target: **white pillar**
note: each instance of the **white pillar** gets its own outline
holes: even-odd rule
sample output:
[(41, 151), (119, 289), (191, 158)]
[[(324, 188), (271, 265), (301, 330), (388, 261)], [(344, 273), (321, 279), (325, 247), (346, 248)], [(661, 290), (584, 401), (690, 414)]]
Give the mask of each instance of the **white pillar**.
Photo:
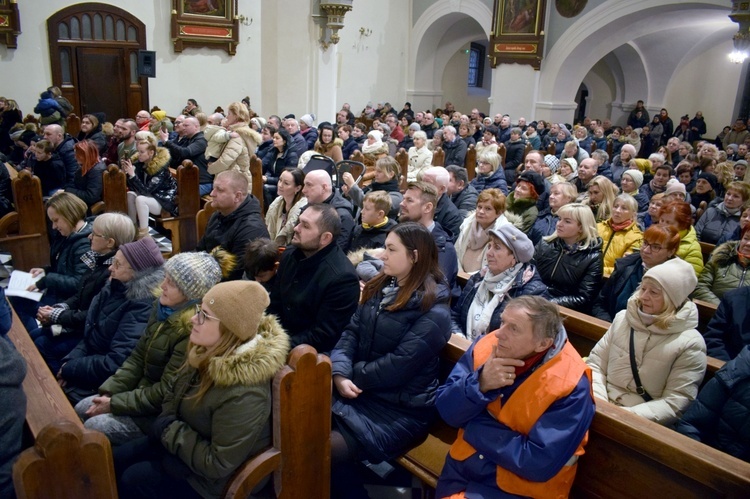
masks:
[(567, 102), (537, 102), (535, 114), (533, 115), (535, 120), (544, 119), (544, 120), (556, 123), (573, 123), (574, 117), (578, 104), (574, 101)]
[(312, 107), (316, 113), (317, 122), (326, 121), (334, 123), (337, 111), (337, 95), (339, 83), (338, 75), (339, 57), (336, 44), (329, 44), (327, 49), (323, 50), (322, 46), (318, 45), (316, 62), (314, 67), (313, 86), (314, 84), (313, 97), (314, 101)]
[(490, 117), (498, 113), (509, 114), (514, 123), (519, 116), (526, 117), (527, 122), (538, 118), (535, 111), (538, 85), (540, 74), (529, 65), (515, 64), (499, 64), (496, 68), (492, 69), (491, 96), (488, 100), (490, 104)]

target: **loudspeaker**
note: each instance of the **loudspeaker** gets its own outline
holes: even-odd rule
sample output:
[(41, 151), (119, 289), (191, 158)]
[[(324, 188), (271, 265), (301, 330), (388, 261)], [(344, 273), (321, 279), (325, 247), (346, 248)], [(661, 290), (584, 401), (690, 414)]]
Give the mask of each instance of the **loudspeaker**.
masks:
[(156, 77), (155, 56), (155, 51), (139, 50), (138, 55), (138, 72), (139, 76), (152, 77)]

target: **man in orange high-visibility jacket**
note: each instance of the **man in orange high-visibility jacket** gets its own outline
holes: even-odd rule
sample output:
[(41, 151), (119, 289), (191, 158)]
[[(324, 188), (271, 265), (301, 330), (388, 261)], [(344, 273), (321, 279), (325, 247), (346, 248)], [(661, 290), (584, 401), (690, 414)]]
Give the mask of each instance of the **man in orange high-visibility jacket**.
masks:
[(436, 493), (437, 498), (494, 498), (520, 496), (539, 497), (566, 497), (574, 480), (577, 460), (582, 453), (595, 409), (591, 386), (591, 372), (569, 342), (556, 305), (537, 296), (523, 296), (509, 302), (501, 316), (502, 324), (499, 329), (476, 340), (456, 365), (445, 384), (438, 390), (437, 407), (443, 419), (460, 430), (457, 439), (452, 446), (439, 480)]

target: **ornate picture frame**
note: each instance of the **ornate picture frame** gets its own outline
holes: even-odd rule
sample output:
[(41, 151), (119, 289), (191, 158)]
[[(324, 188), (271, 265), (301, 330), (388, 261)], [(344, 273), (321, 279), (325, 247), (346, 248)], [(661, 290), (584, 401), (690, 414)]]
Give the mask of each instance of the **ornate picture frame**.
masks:
[(201, 47), (222, 48), (230, 55), (234, 55), (239, 41), (239, 20), (237, 14), (237, 0), (172, 0), (171, 33), (175, 52), (179, 53), (183, 51), (185, 47)]
[(17, 2), (17, 0), (0, 0), (0, 42), (13, 49), (17, 48), (17, 36), (21, 33), (20, 18)]
[(535, 69), (539, 71), (543, 54), (544, 26), (546, 7), (546, 0), (495, 0), (493, 16), (493, 29), (490, 40), (490, 57), (494, 68), (500, 63), (515, 63), (532, 65)]

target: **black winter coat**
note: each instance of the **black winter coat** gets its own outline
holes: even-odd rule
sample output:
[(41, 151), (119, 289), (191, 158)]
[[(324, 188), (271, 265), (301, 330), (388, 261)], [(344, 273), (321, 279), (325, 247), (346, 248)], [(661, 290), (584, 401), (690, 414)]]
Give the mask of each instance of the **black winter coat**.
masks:
[(109, 279), (110, 275), (108, 268), (111, 260), (115, 256), (115, 251), (102, 255), (96, 254), (94, 267), (86, 270), (81, 279), (76, 292), (73, 296), (64, 301), (67, 309), (58, 314), (54, 323), (60, 325), (65, 329), (76, 333), (82, 336), (86, 320), (88, 310), (94, 298), (104, 287)]
[(81, 258), (90, 248), (90, 242), (88, 236), (92, 230), (92, 224), (87, 222), (80, 230), (67, 237), (63, 237), (57, 231), (53, 231), (53, 239), (51, 243), (50, 256), (51, 264), (44, 268), (46, 275), (37, 282), (37, 287), (41, 290), (48, 289), (57, 299), (64, 300), (72, 296), (77, 290), (82, 277), (88, 268)]
[(465, 161), (467, 150), (467, 145), (462, 139), (457, 137), (453, 142), (445, 142), (442, 146), (445, 153), (444, 165), (455, 165), (463, 167), (465, 165)]
[(334, 347), (346, 325), (356, 309), (360, 293), (359, 280), (352, 264), (337, 245), (330, 244), (309, 257), (296, 247), (290, 247), (283, 253), (270, 297), (268, 312), (276, 315), (284, 328), (290, 336), (292, 347), (305, 343), (313, 346), (320, 353), (329, 351)]
[(447, 194), (442, 194), (439, 199), (434, 215), (434, 220), (440, 224), (443, 229), (447, 230), (452, 238), (451, 241), (455, 241), (460, 233), (461, 225), (464, 219), (457, 208), (453, 203), (451, 199)]
[(636, 252), (616, 260), (613, 272), (604, 284), (592, 307), (591, 315), (611, 323), (618, 311), (627, 309), (627, 301), (639, 285), (645, 272), (640, 252)]
[(187, 137), (181, 138), (174, 142), (170, 139), (162, 145), (168, 149), (171, 158), (170, 163), (174, 168), (178, 168), (184, 160), (191, 160), (195, 166), (199, 168), (199, 184), (207, 184), (213, 182), (213, 176), (208, 172), (207, 165), (207, 160), (205, 156), (205, 152), (207, 145), (207, 141), (204, 136), (203, 132), (198, 132), (191, 137)]
[(235, 211), (225, 216), (217, 211), (212, 214), (207, 224), (205, 234), (198, 243), (196, 250), (209, 252), (217, 246), (221, 246), (225, 250), (235, 255), (237, 262), (235, 268), (225, 280), (241, 280), (244, 270), (243, 265), (245, 250), (248, 243), (253, 240), (264, 237), (269, 238), (267, 227), (262, 218), (260, 208), (260, 202), (250, 193), (246, 198)]
[(262, 161), (264, 174), (266, 178), (265, 184), (274, 187), (274, 194), (281, 173), (287, 168), (296, 168), (298, 163), (299, 158), (292, 144), (288, 144), (284, 152), (280, 153), (277, 148), (273, 147), (265, 154)]
[(332, 194), (324, 203), (333, 206), (336, 210), (339, 216), (341, 223), (341, 231), (336, 241), (337, 244), (344, 253), (348, 252), (350, 245), (352, 235), (355, 225), (352, 211), (353, 207), (351, 202), (347, 199), (343, 198), (337, 191)]
[(453, 298), (457, 298), (460, 293), (460, 289), (456, 283), (456, 279), (458, 271), (458, 260), (452, 236), (436, 221), (431, 233), (438, 249), (438, 262), (451, 291)]
[(124, 362), (133, 350), (144, 331), (149, 319), (154, 298), (153, 291), (164, 278), (163, 269), (149, 269), (136, 274), (133, 280), (126, 283), (112, 279), (94, 299), (89, 310), (83, 340), (63, 359), (62, 377), (67, 383), (64, 389), (69, 398), (76, 403), (86, 397), (97, 393), (98, 387), (112, 375)]
[(65, 185), (65, 191), (75, 195), (84, 201), (90, 209), (95, 204), (103, 199), (103, 175), (106, 170), (106, 166), (102, 161), (95, 165), (84, 175), (82, 175), (82, 170), (78, 169), (75, 174), (73, 182)]
[(594, 299), (597, 295), (602, 285), (603, 269), (603, 263), (601, 251), (601, 239), (588, 248), (569, 250), (560, 238), (556, 238), (549, 242), (542, 240), (535, 248), (534, 262), (544, 283), (548, 286), (552, 301), (562, 306), (586, 313), (590, 311)]
[(462, 218), (466, 218), (470, 212), (475, 211), (478, 197), (478, 193), (475, 187), (468, 183), (463, 190), (451, 196), (451, 200), (458, 210)]
[(689, 437), (704, 443), (744, 461), (750, 462), (750, 388), (750, 346), (745, 346), (735, 359), (725, 364), (700, 392), (697, 398), (688, 409), (676, 427), (677, 431)]
[(64, 188), (66, 181), (66, 175), (65, 166), (61, 158), (57, 155), (53, 154), (50, 160), (46, 161), (38, 161), (35, 159), (28, 161), (28, 166), (30, 166), (34, 175), (36, 175), (40, 180), (43, 196), (48, 196), (54, 191)]
[(388, 311), (381, 307), (382, 294), (378, 293), (365, 303), (359, 306), (331, 354), (332, 373), (349, 379), (364, 392), (354, 399), (343, 398), (334, 389), (333, 416), (337, 423), (348, 429), (364, 448), (370, 461), (376, 462), (397, 456), (413, 445), (426, 434), (436, 415), (434, 407), (438, 385), (439, 355), (450, 336), (449, 289), (443, 284), (438, 284), (438, 299), (428, 311), (421, 310), (422, 301), (419, 292), (415, 293), (404, 308), (396, 311)]
[[(537, 270), (532, 264), (525, 264), (517, 275), (507, 294), (507, 298), (500, 302), (493, 312), (488, 329), (487, 334), (500, 328), (501, 322), (500, 317), (509, 300), (515, 298), (526, 295), (534, 295), (549, 299), (550, 295)], [(452, 322), (451, 327), (455, 333), (466, 335), (468, 312), (483, 278), (480, 272), (473, 274), (464, 287), (460, 297), (452, 306), (451, 312)], [(529, 272), (531, 277), (525, 280)]]
[(385, 245), (385, 240), (388, 233), (397, 224), (396, 220), (389, 218), (387, 223), (382, 227), (365, 229), (361, 224), (356, 226), (353, 232), (350, 246), (352, 250), (357, 250), (361, 248), (365, 248), (369, 249), (376, 248), (383, 248)]
[(750, 345), (750, 314), (747, 307), (750, 303), (750, 287), (745, 286), (740, 288), (726, 292), (722, 298), (719, 305), (704, 334), (708, 356), (727, 361), (736, 357), (746, 345)]
[(542, 210), (541, 209), (528, 235), (534, 245), (538, 244), (542, 238), (554, 234), (556, 230), (556, 225), (559, 218), (551, 213), (551, 208), (548, 206)]
[(54, 151), (54, 154), (57, 155), (64, 165), (66, 173), (66, 184), (70, 184), (74, 182), (76, 175), (80, 168), (75, 156), (74, 146), (76, 142), (74, 138), (67, 134), (65, 134), (63, 140)]
[(163, 209), (167, 211), (172, 215), (176, 215), (178, 206), (175, 202), (175, 197), (177, 193), (177, 181), (172, 175), (169, 169), (170, 158), (168, 150), (164, 148), (158, 148), (155, 157), (146, 164), (139, 162), (133, 164), (135, 171), (134, 176), (127, 178), (128, 188), (139, 195), (151, 197), (157, 200)]
[(353, 137), (349, 137), (344, 143), (342, 147), (342, 155), (344, 160), (349, 160), (354, 151), (361, 149), (359, 145)]

